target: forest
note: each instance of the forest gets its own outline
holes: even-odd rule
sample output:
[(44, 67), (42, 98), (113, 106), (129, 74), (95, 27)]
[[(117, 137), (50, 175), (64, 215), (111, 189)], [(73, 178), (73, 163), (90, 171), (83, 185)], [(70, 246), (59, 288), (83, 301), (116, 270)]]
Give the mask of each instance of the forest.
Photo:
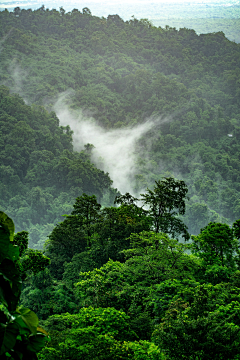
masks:
[[(240, 168), (239, 153), (240, 123), (240, 45), (227, 39), (223, 32), (196, 35), (195, 31), (187, 28), (155, 27), (146, 19), (123, 21), (117, 14), (100, 18), (92, 15), (89, 8), (67, 12), (62, 8), (49, 10), (43, 6), (35, 11), (17, 8), (0, 12), (0, 301), (0, 359), (26, 360), (31, 359), (51, 360), (60, 359), (118, 359), (155, 360), (188, 359), (193, 360), (222, 359), (239, 359), (240, 302), (239, 295), (240, 254), (239, 249), (240, 229)], [(154, 125), (136, 141), (134, 170), (128, 180), (132, 187), (132, 193), (121, 194), (112, 181), (111, 174), (99, 167), (91, 153), (99, 144), (86, 143), (81, 151), (76, 146), (73, 129), (57, 116), (55, 105), (62, 94), (62, 104), (71, 114), (81, 113), (94, 119), (95, 123), (105, 131), (118, 131), (151, 121)]]

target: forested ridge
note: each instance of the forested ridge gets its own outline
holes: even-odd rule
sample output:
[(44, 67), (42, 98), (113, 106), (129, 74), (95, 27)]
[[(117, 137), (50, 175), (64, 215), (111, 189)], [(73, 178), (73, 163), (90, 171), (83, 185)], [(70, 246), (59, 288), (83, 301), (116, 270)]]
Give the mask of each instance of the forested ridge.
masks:
[[(35, 11), (15, 8), (13, 12), (0, 11), (0, 250), (0, 359), (133, 359), (169, 360), (174, 359), (208, 360), (239, 359), (240, 301), (239, 297), (240, 179), (239, 145), (240, 129), (240, 69), (240, 45), (228, 40), (222, 32), (198, 35), (192, 29), (156, 28), (146, 19), (137, 20), (134, 16), (125, 23), (117, 14), (99, 19), (87, 8), (66, 13), (64, 8), (48, 10), (43, 6)], [(86, 144), (82, 151), (75, 151), (71, 126), (62, 126), (53, 108), (60, 95), (68, 90), (63, 107), (94, 117), (97, 124), (106, 130), (131, 128), (150, 119), (154, 125), (137, 141), (135, 169), (131, 180), (134, 193), (122, 195), (113, 186), (110, 176), (92, 163), (92, 144)]]
[[(171, 175), (183, 178), (188, 185), (190, 198), (185, 220), (192, 233), (196, 233), (210, 221), (226, 221), (230, 223), (239, 217), (239, 124), (239, 45), (226, 39), (223, 33), (197, 35), (194, 30), (183, 28), (178, 31), (174, 28), (156, 28), (146, 19), (139, 20), (135, 18), (125, 22), (117, 15), (110, 15), (106, 18), (93, 17), (88, 7), (81, 11), (74, 9), (67, 14), (63, 8), (50, 10), (43, 6), (35, 11), (15, 8), (14, 12), (0, 11), (1, 56), (0, 82), (19, 94), (30, 104), (44, 105), (50, 111), (59, 93), (72, 89), (74, 93), (66, 100), (71, 108), (89, 111), (100, 125), (107, 129), (133, 126), (150, 118), (156, 119), (156, 126), (142, 138), (136, 150), (140, 155), (136, 167), (134, 182), (134, 192), (138, 192), (157, 181), (160, 175)], [(35, 178), (34, 184), (43, 188), (50, 185), (41, 183)], [(9, 195), (6, 206), (13, 196)], [(47, 223), (53, 223), (51, 219), (46, 219)]]

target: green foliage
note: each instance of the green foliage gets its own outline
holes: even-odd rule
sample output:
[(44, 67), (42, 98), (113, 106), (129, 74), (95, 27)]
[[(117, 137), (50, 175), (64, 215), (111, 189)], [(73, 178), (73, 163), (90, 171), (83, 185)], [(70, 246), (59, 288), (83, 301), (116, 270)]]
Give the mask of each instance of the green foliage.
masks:
[[(239, 45), (228, 40), (222, 32), (200, 35), (185, 26), (177, 30), (168, 26), (164, 28), (152, 26), (146, 19), (139, 20), (134, 17), (125, 22), (117, 15), (111, 15), (106, 18), (93, 17), (88, 9), (67, 12), (62, 8), (58, 10), (41, 8), (35, 11), (18, 8), (16, 12), (0, 11), (0, 35), (2, 42), (0, 76), (1, 82), (17, 92), (31, 104), (46, 105), (50, 111), (58, 94), (69, 89), (73, 90), (66, 100), (68, 106), (85, 114), (93, 113), (97, 123), (108, 129), (137, 124), (147, 118), (154, 119), (154, 127), (140, 139), (136, 150), (137, 158), (135, 175), (131, 181), (137, 193), (147, 186), (151, 187), (155, 180), (167, 174), (182, 178), (188, 186), (191, 203), (190, 213), (186, 211), (184, 221), (194, 235), (210, 221), (229, 222), (239, 218), (239, 141)], [(45, 238), (44, 225), (49, 224), (53, 226), (60, 220), (60, 213), (70, 214), (72, 201), (84, 192), (89, 195), (94, 193), (100, 201), (106, 191), (112, 194), (110, 179), (86, 161), (86, 152), (79, 157), (72, 151), (72, 130), (68, 127), (61, 127), (54, 112), (47, 113), (41, 106), (26, 106), (19, 96), (9, 96), (7, 88), (1, 87), (0, 140), (1, 167), (0, 175), (1, 191), (1, 208), (13, 217), (19, 231), (24, 229), (29, 231), (31, 227), (41, 226), (40, 243), (36, 243), (37, 237), (31, 231), (31, 247), (41, 249)], [(65, 196), (60, 209), (58, 200)], [(201, 211), (199, 222), (195, 212)], [(197, 209), (195, 203), (202, 204)]]
[(24, 285), (20, 300), (22, 305), (30, 307), (37, 314), (39, 318), (45, 320), (50, 316), (54, 314), (58, 314), (68, 312), (73, 314), (77, 312), (79, 308), (79, 303), (73, 293), (73, 290), (65, 285), (65, 283), (59, 282), (53, 279), (48, 269), (44, 270), (28, 278)]
[(145, 341), (136, 342), (132, 340), (136, 339), (136, 335), (131, 331), (129, 324), (129, 317), (123, 311), (119, 311), (113, 308), (95, 308), (90, 307), (82, 308), (77, 315), (66, 314), (51, 316), (45, 323), (51, 336), (51, 341), (48, 346), (42, 352), (42, 357), (46, 356), (51, 360), (60, 357), (63, 359), (72, 359), (70, 358), (80, 359), (84, 357), (86, 359), (150, 359), (155, 360), (165, 359), (161, 355), (160, 349), (152, 343)]
[[(1, 227), (2, 228), (9, 234), (9, 240), (12, 241), (13, 241), (14, 233), (14, 224), (11, 218), (8, 217), (5, 213), (1, 211), (0, 213), (0, 217)], [(3, 259), (2, 257), (5, 256), (5, 250), (6, 246), (4, 241), (3, 240), (1, 248), (1, 252), (3, 252), (1, 260)], [(6, 242), (6, 244), (10, 243), (8, 242)], [(7, 248), (7, 250), (6, 253), (8, 250)]]
[(163, 180), (155, 181), (155, 185), (154, 190), (147, 189), (147, 191), (145, 194), (141, 194), (142, 196), (143, 203), (149, 207), (149, 214), (153, 220), (154, 228), (155, 232), (162, 232), (171, 234), (175, 238), (178, 234), (182, 235), (185, 240), (189, 240), (190, 236), (187, 231), (187, 227), (185, 225), (180, 219), (176, 218), (176, 215), (185, 215), (185, 203), (186, 195), (188, 191), (186, 184), (182, 180), (178, 181), (171, 177), (170, 177)]
[(95, 269), (87, 272), (80, 272), (75, 292), (81, 306), (87, 306), (91, 305), (108, 307), (113, 306), (117, 309), (123, 309), (131, 318), (131, 325), (135, 332), (143, 339), (149, 339), (152, 331), (152, 312), (151, 289), (157, 284), (168, 279), (181, 279), (193, 277), (193, 273), (198, 271), (199, 265), (197, 259), (184, 254), (189, 245), (180, 244), (175, 240), (169, 239), (167, 235), (153, 232), (144, 232), (139, 234), (132, 234), (130, 238), (130, 249), (123, 251), (127, 259), (124, 264), (110, 260), (99, 269)]
[[(123, 203), (118, 207), (106, 207), (101, 209), (101, 205), (97, 201), (96, 195), (91, 196), (84, 194), (77, 198), (71, 215), (66, 216), (64, 221), (56, 226), (50, 235), (46, 245), (47, 254), (51, 257), (51, 264), (50, 268), (53, 275), (58, 279), (62, 278), (64, 269), (63, 268), (65, 262), (69, 262), (74, 258), (74, 262), (78, 270), (85, 271), (84, 264), (87, 263), (91, 270), (95, 267), (100, 267), (110, 259), (123, 261), (124, 257), (120, 251), (129, 247), (129, 237), (132, 232), (137, 233), (141, 231), (150, 229), (151, 221), (146, 211), (134, 204), (127, 204)], [(77, 258), (80, 258), (77, 264)], [(76, 254), (83, 254), (78, 256)]]
[(1, 212), (0, 223), (1, 254), (0, 269), (0, 298), (1, 302), (0, 307), (0, 357), (4, 359), (36, 359), (36, 353), (38, 352), (44, 347), (47, 334), (45, 330), (38, 326), (38, 318), (34, 312), (21, 306), (17, 307), (21, 291), (21, 273), (18, 266), (19, 254), (19, 250), (17, 246), (13, 245), (14, 223), (7, 215)]
[(235, 269), (233, 268), (216, 264), (212, 265), (210, 265), (206, 266), (204, 277), (205, 282), (209, 282), (214, 285), (219, 284), (217, 283), (228, 282), (230, 279), (232, 274), (233, 274)]
[(193, 251), (204, 260), (205, 265), (213, 265), (215, 264), (223, 266), (232, 267), (234, 266), (234, 254), (238, 248), (238, 241), (234, 239), (232, 230), (227, 224), (215, 223), (209, 223), (205, 228), (201, 229), (201, 233), (197, 236), (192, 236), (193, 244)]
[(13, 244), (18, 246), (19, 250), (19, 256), (22, 256), (25, 251), (28, 247), (28, 232), (24, 231), (20, 232), (18, 232), (18, 233), (14, 235)]
[(186, 359), (235, 359), (238, 353), (239, 341), (239, 308), (239, 297), (237, 289), (229, 288), (229, 286), (220, 284), (216, 286), (208, 285), (197, 286), (191, 290), (192, 294), (187, 300), (186, 296), (180, 297), (180, 291), (173, 299), (170, 303), (169, 307), (165, 314), (160, 325), (159, 324), (153, 334), (154, 342), (165, 349), (166, 354), (172, 359), (177, 359), (181, 358)]
[(236, 220), (233, 224), (233, 230), (234, 236), (238, 239), (240, 239), (240, 220)]
[(168, 279), (160, 283), (155, 285), (151, 290), (150, 299), (151, 297), (151, 306), (153, 307), (154, 319), (154, 324), (159, 324), (161, 321), (174, 297), (179, 296), (183, 296), (182, 292), (188, 301), (189, 299), (189, 293), (191, 294), (195, 287), (200, 284), (193, 279), (184, 278), (182, 279)]
[[(123, 241), (129, 223), (131, 227), (140, 224), (149, 226), (152, 221), (149, 211), (141, 209), (135, 203), (137, 199), (127, 194), (117, 198), (118, 208), (101, 208), (95, 197), (84, 195), (78, 198), (74, 206), (74, 213), (66, 217), (67, 225), (59, 224), (54, 239), (50, 237), (48, 245), (49, 256), (55, 258), (55, 268), (50, 267), (31, 276), (26, 282), (21, 298), (23, 306), (30, 305), (45, 322), (51, 336), (51, 342), (39, 355), (40, 359), (74, 358), (99, 359), (161, 359), (172, 358), (207, 359), (217, 353), (221, 359), (232, 358), (237, 354), (239, 327), (239, 275), (237, 270), (238, 262), (238, 243), (234, 236), (234, 232), (227, 224), (211, 223), (205, 227), (198, 236), (193, 236), (193, 244), (183, 244), (165, 234), (154, 231), (144, 231), (132, 234)], [(69, 262), (64, 262), (66, 249), (60, 250), (66, 235), (72, 231), (72, 236), (78, 233), (85, 237), (85, 248), (73, 256)], [(104, 241), (104, 234), (118, 234), (118, 238), (123, 244), (122, 250), (117, 248), (124, 260), (123, 262), (109, 260), (103, 266), (94, 267), (106, 258), (101, 254), (109, 252), (111, 242)], [(58, 279), (57, 266), (62, 272), (62, 280)], [(97, 260), (97, 254), (102, 258)]]
[[(239, 357), (239, 321), (240, 253), (238, 248), (239, 220), (230, 228), (227, 224), (240, 217), (239, 110), (239, 45), (228, 41), (222, 32), (198, 35), (191, 29), (155, 28), (148, 20), (132, 18), (125, 22), (117, 15), (100, 18), (93, 16), (88, 8), (67, 13), (63, 8), (48, 10), (43, 6), (35, 11), (15, 8), (13, 12), (0, 11), (1, 60), (0, 82), (22, 95), (31, 106), (26, 105), (20, 95), (12, 95), (4, 85), (0, 89), (0, 207), (14, 219), (17, 229), (29, 231), (33, 248), (40, 249), (50, 233), (45, 256), (41, 252), (26, 249), (27, 233), (23, 231), (14, 236), (13, 222), (0, 211), (0, 284), (1, 356), (24, 359), (36, 358), (36, 353), (43, 345), (44, 331), (36, 328), (38, 318), (26, 307), (30, 307), (44, 320), (53, 315), (68, 312), (72, 314), (54, 316), (46, 320), (52, 335), (52, 343), (38, 356), (42, 359), (165, 359), (159, 348), (171, 359), (233, 359)], [(61, 126), (51, 104), (59, 94), (73, 88), (65, 103), (71, 109), (82, 110), (82, 115), (93, 113), (97, 123), (108, 130), (141, 123), (147, 118), (153, 119), (153, 126), (136, 144), (135, 170), (131, 182), (136, 194), (149, 187), (142, 197), (146, 210), (137, 205), (137, 199), (127, 193), (115, 199), (118, 207), (111, 206), (118, 190), (112, 189), (110, 177), (91, 163), (91, 144), (87, 144), (82, 152), (73, 151), (72, 132), (69, 126)], [(189, 238), (187, 227), (194, 236), (192, 246), (179, 243), (175, 237)], [(21, 293), (21, 267), (29, 273)], [(62, 223), (60, 214), (69, 214)], [(22, 308), (17, 309), (20, 293)], [(186, 205), (187, 185), (190, 201)]]
[(31, 249), (27, 249), (29, 250), (25, 251), (24, 255), (21, 259), (21, 262), (22, 270), (27, 273), (31, 272), (35, 275), (39, 272), (44, 270), (50, 263), (50, 259), (44, 255), (41, 251)]
[[(172, 178), (168, 178), (158, 182), (154, 192), (148, 189), (146, 194), (142, 194), (145, 202), (149, 207), (147, 211), (136, 204), (137, 199), (128, 194), (117, 197), (115, 203), (120, 204), (118, 207), (107, 207), (102, 209), (95, 196), (89, 196), (85, 194), (77, 198), (71, 215), (66, 216), (65, 220), (56, 226), (50, 235), (47, 244), (47, 253), (51, 258), (51, 264), (50, 269), (54, 277), (62, 280), (64, 263), (66, 262), (70, 263), (75, 255), (74, 262), (77, 271), (85, 271), (84, 264), (87, 263), (91, 270), (95, 267), (100, 267), (111, 258), (113, 260), (124, 261), (124, 256), (122, 251), (130, 247), (130, 235), (133, 233), (137, 234), (143, 231), (148, 231), (153, 227), (156, 232), (162, 230), (170, 235), (181, 234), (187, 239), (189, 236), (186, 227), (180, 219), (175, 216), (179, 213), (183, 214), (185, 210), (185, 204), (184, 199), (186, 195), (187, 188), (183, 181), (177, 181)], [(82, 261), (83, 255), (77, 258), (76, 254), (83, 253), (86, 260)], [(72, 281), (72, 277), (69, 273), (70, 277), (69, 280)], [(67, 280), (66, 274), (64, 279)]]
[(54, 112), (47, 112), (43, 107), (34, 105), (30, 106), (26, 105), (18, 95), (11, 95), (6, 87), (0, 86), (0, 102), (1, 106), (0, 117), (0, 131), (1, 137), (0, 156), (2, 160), (0, 172), (0, 191), (1, 201), (0, 208), (9, 214), (15, 219), (16, 227), (20, 230), (28, 230), (31, 236), (30, 241), (31, 247), (43, 248), (43, 241), (35, 235), (35, 228), (44, 233), (44, 225), (53, 224), (61, 220), (61, 213), (71, 213), (73, 200), (84, 191), (88, 193), (95, 192), (100, 200), (108, 189), (111, 194), (111, 181), (108, 175), (94, 166), (90, 161), (90, 156), (86, 150), (79, 153), (73, 151), (72, 140), (72, 132), (69, 127), (59, 126), (59, 121)]

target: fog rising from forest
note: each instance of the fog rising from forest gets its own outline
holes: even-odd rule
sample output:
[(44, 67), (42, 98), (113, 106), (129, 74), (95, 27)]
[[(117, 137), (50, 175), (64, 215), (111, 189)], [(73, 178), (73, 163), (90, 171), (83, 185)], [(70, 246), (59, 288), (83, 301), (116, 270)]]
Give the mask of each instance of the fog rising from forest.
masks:
[[(100, 169), (109, 173), (110, 177), (113, 181), (113, 187), (117, 188), (122, 193), (130, 192), (135, 195), (140, 195), (134, 189), (134, 177), (137, 173), (136, 163), (140, 155), (136, 152), (136, 145), (143, 135), (144, 135), (155, 126), (167, 121), (171, 121), (171, 118), (162, 118), (159, 116), (155, 118), (147, 119), (142, 123), (134, 126), (107, 130), (97, 124), (90, 111), (85, 110), (84, 112), (79, 109), (76, 111), (71, 110), (66, 103), (66, 99), (71, 97), (74, 93), (71, 89), (63, 93), (59, 94), (53, 108), (60, 121), (60, 125), (65, 126), (69, 125), (74, 134), (72, 134), (74, 150), (79, 151), (84, 150), (84, 145), (89, 144), (93, 145), (91, 161)], [(13, 81), (11, 88), (11, 92), (20, 94), (23, 98), (26, 104), (30, 105), (31, 101), (27, 98), (22, 86), (23, 80), (27, 75), (26, 71), (12, 62), (9, 66), (8, 70), (11, 74)], [(46, 102), (46, 107), (54, 100), (48, 99)], [(149, 167), (147, 156), (147, 151), (144, 159)], [(140, 192), (146, 189), (144, 187)]]
[(89, 143), (95, 146), (92, 151), (92, 160), (96, 165), (99, 168), (109, 173), (110, 176), (113, 181), (113, 186), (123, 193), (127, 192), (134, 193), (133, 182), (131, 181), (136, 173), (136, 161), (138, 155), (135, 148), (136, 142), (157, 123), (165, 121), (167, 119), (147, 119), (144, 123), (129, 127), (111, 130), (104, 129), (97, 124), (93, 117), (84, 115), (81, 111), (73, 112), (65, 105), (63, 99), (65, 95), (61, 95), (54, 106), (55, 112), (60, 120), (60, 124), (64, 126), (69, 125), (74, 132), (73, 135), (73, 141), (74, 149), (78, 151), (83, 150), (85, 145)]

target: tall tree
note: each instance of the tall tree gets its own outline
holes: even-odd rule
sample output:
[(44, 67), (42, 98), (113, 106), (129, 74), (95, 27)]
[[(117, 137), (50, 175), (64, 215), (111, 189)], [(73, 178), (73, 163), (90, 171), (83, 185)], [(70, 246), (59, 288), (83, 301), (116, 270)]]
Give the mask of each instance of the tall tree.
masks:
[(200, 234), (196, 236), (192, 236), (193, 244), (193, 249), (195, 253), (205, 261), (203, 262), (207, 265), (220, 264), (218, 265), (232, 267), (234, 262), (234, 254), (238, 248), (238, 241), (234, 237), (234, 233), (232, 229), (227, 224), (217, 223), (210, 222), (207, 226), (202, 229), (201, 230)]
[(143, 203), (147, 206), (150, 217), (151, 216), (155, 233), (161, 232), (170, 234), (173, 237), (180, 235), (187, 241), (190, 237), (186, 225), (176, 216), (185, 214), (185, 200), (187, 196), (188, 189), (184, 181), (180, 180), (176, 180), (171, 177), (167, 178), (162, 179), (164, 180), (155, 181), (155, 185), (153, 190), (147, 189), (146, 194), (141, 194)]

